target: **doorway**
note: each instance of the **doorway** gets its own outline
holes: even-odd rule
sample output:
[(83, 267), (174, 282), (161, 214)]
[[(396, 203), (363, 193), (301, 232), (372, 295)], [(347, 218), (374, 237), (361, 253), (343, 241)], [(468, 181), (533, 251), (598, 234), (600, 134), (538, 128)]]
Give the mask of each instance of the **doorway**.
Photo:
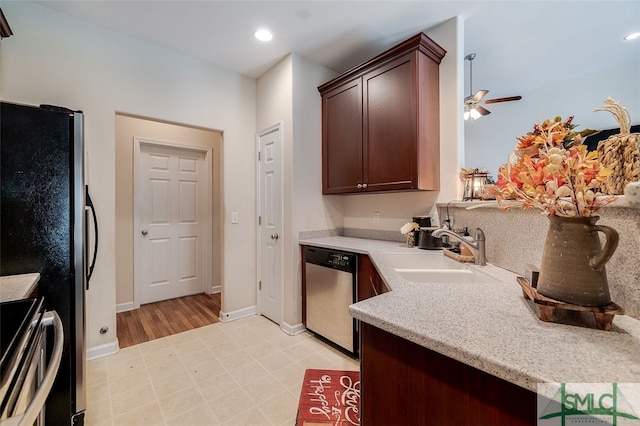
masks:
[[(128, 311), (139, 307), (140, 300), (134, 301), (134, 238), (139, 235), (140, 229), (134, 230), (134, 138), (162, 141), (170, 141), (175, 144), (188, 146), (211, 151), (212, 172), (208, 179), (212, 198), (210, 239), (212, 243), (211, 255), (206, 261), (211, 267), (211, 275), (204, 289), (205, 293), (222, 292), (222, 198), (222, 145), (223, 139), (221, 131), (190, 126), (129, 115), (124, 113), (116, 113), (115, 119), (116, 137), (116, 162), (117, 166), (115, 195), (116, 221), (115, 227), (116, 241), (116, 262), (115, 266), (116, 280), (116, 312)], [(92, 170), (89, 164), (88, 171)]]

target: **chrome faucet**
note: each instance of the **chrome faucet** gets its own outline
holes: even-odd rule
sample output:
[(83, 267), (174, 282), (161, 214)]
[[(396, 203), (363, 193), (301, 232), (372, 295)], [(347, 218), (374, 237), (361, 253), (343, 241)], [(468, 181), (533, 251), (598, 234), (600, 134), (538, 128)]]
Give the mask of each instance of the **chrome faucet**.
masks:
[(476, 228), (476, 236), (473, 242), (467, 240), (458, 234), (449, 230), (444, 228), (441, 228), (433, 231), (432, 236), (439, 238), (443, 235), (449, 236), (459, 240), (461, 244), (467, 247), (474, 255), (475, 264), (483, 266), (486, 265), (485, 239), (485, 235), (481, 228)]

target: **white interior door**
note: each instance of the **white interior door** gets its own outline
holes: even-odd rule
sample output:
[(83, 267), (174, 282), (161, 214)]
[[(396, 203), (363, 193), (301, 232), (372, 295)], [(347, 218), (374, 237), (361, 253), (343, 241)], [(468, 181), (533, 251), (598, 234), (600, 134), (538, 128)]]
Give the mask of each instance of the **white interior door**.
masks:
[(205, 288), (205, 264), (204, 259), (206, 239), (207, 205), (210, 201), (207, 192), (205, 158), (205, 152), (190, 149), (145, 143), (140, 143), (139, 147), (136, 200), (137, 219), (136, 240), (137, 238), (135, 267), (139, 269), (140, 304), (149, 303), (203, 292)]
[(258, 255), (260, 272), (259, 299), (259, 307), (261, 314), (280, 325), (283, 319), (283, 244), (282, 240), (283, 218), (282, 204), (283, 200), (282, 173), (282, 148), (281, 125), (279, 124), (262, 131), (258, 135), (258, 140), (260, 156), (259, 169), (259, 224), (259, 251)]

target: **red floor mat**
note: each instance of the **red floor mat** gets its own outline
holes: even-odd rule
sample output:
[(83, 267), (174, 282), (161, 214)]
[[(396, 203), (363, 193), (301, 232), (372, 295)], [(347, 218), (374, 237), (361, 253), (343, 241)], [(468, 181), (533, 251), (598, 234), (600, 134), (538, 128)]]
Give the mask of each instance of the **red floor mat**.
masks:
[(317, 369), (306, 369), (300, 396), (296, 426), (331, 425), (360, 425), (360, 380), (358, 371), (323, 370)]

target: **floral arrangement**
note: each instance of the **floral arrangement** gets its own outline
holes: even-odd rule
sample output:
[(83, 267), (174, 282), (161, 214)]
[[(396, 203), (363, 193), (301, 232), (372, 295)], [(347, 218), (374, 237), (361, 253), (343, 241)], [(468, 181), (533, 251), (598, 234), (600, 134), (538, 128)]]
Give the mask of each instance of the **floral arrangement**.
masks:
[(572, 116), (563, 121), (561, 117), (557, 116), (552, 120), (548, 119), (539, 124), (535, 124), (532, 131), (523, 136), (516, 138), (519, 142), (516, 147), (516, 153), (520, 155), (527, 154), (531, 156), (537, 156), (540, 149), (546, 149), (556, 146), (561, 146), (566, 149), (576, 145), (581, 145), (583, 138), (598, 132), (588, 129), (578, 132), (573, 130), (578, 126), (572, 123), (574, 117)]
[(419, 224), (415, 222), (410, 222), (408, 223), (407, 223), (401, 227), (400, 232), (406, 237), (407, 241), (407, 245), (410, 247), (414, 247), (415, 245), (415, 236), (414, 231), (419, 230)]
[(406, 236), (414, 231), (419, 229), (419, 224), (415, 222), (409, 222), (402, 226), (400, 230), (401, 233)]
[(583, 137), (594, 132), (588, 129), (581, 132), (574, 131), (573, 116), (565, 120), (560, 117), (534, 125), (533, 131), (517, 138), (519, 142), (508, 162), (500, 167), (497, 181), (490, 191), (500, 203), (504, 210), (520, 204), (523, 209), (536, 207), (544, 214), (570, 217), (577, 216), (589, 217), (598, 212), (601, 207), (614, 201), (616, 197), (602, 196), (599, 189), (611, 171), (600, 165), (596, 151), (589, 152), (582, 142)]

